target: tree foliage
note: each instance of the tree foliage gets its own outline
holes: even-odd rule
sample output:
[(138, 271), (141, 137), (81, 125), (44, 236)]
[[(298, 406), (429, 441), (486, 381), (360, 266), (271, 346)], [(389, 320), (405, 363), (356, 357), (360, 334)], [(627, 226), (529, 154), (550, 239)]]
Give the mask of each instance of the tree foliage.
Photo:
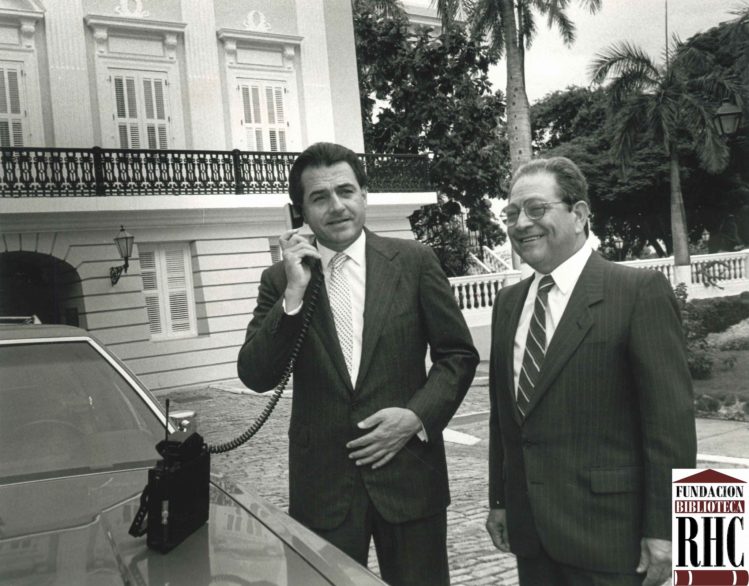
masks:
[[(608, 101), (607, 90), (571, 87), (566, 90), (550, 93), (531, 108), (531, 118), (534, 129), (534, 149), (538, 154), (566, 156), (577, 163), (588, 180), (592, 211), (592, 229), (602, 242), (602, 251), (615, 260), (618, 255), (614, 243), (619, 238), (622, 242), (621, 256), (640, 257), (650, 245), (660, 257), (672, 254), (669, 206), (669, 168), (660, 143), (655, 140), (652, 133), (644, 133), (634, 147), (628, 168), (624, 171), (611, 153), (614, 121), (607, 116)], [(739, 215), (742, 201), (742, 186), (730, 169), (716, 175), (706, 172), (689, 148), (681, 148), (681, 172), (690, 243), (698, 243), (705, 229), (711, 233), (711, 244), (723, 220), (731, 213)]]
[(396, 2), (383, 4), (372, 0), (355, 0), (353, 6), (365, 146), (368, 151), (388, 153), (431, 153), (431, 180), (443, 198), (460, 203), (467, 212), (469, 226), (481, 227), (488, 245), (493, 246), (504, 241), (504, 234), (498, 227), (486, 199), (506, 196), (504, 187), (508, 173), (506, 139), (499, 119), (504, 110), (504, 101), (501, 92), (494, 92), (487, 76), (488, 68), (493, 62), (486, 47), (469, 39), (463, 31), (451, 29), (437, 36), (428, 28), (412, 28)]
[[(639, 145), (649, 137), (662, 146), (669, 168), (669, 179), (671, 238), (676, 269), (690, 265), (689, 245), (689, 232), (682, 185), (684, 157), (695, 155), (701, 167), (714, 174), (726, 169), (729, 159), (729, 150), (724, 139), (718, 135), (712, 120), (721, 98), (736, 96), (737, 92), (732, 77), (718, 64), (714, 54), (686, 45), (675, 39), (673, 58), (659, 65), (638, 47), (627, 42), (615, 43), (598, 55), (591, 65), (591, 80), (599, 85), (610, 80), (607, 90), (610, 118), (613, 122), (613, 143), (611, 152), (624, 168), (628, 168)], [(686, 269), (682, 269), (680, 278), (687, 278)]]
[[(445, 29), (455, 28), (456, 18), (460, 13), (467, 22), (472, 39), (488, 39), (492, 53), (497, 57), (505, 57), (507, 76), (506, 93), (508, 97), (507, 113), (509, 152), (513, 171), (531, 158), (531, 138), (530, 111), (525, 82), (525, 51), (530, 48), (537, 31), (536, 21), (539, 16), (545, 18), (549, 28), (556, 27), (566, 44), (570, 45), (574, 42), (576, 34), (575, 26), (566, 13), (571, 0), (434, 0)], [(579, 4), (594, 12), (600, 10), (601, 0), (578, 0)]]

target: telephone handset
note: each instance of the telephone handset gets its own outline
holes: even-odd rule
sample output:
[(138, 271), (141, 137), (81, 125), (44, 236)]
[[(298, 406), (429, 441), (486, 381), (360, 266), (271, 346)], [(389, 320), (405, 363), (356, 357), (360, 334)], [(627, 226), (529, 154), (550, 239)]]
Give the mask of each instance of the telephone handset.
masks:
[(287, 218), (287, 224), (289, 229), (297, 229), (302, 227), (304, 223), (304, 220), (301, 207), (295, 204), (290, 203), (286, 204)]
[(280, 381), (263, 411), (243, 434), (231, 441), (216, 445), (208, 445), (197, 432), (176, 431), (168, 434), (169, 399), (166, 400), (166, 437), (155, 446), (162, 458), (148, 473), (148, 483), (142, 493), (139, 508), (129, 530), (130, 535), (137, 537), (147, 534), (147, 546), (162, 553), (168, 552), (208, 521), (209, 503), (210, 454), (224, 453), (240, 446), (253, 437), (266, 421), (280, 399), (293, 370), (318, 300), (320, 289), (324, 280), (318, 259), (310, 259), (313, 263), (310, 294), (306, 299), (301, 328), (292, 348), (289, 360)]

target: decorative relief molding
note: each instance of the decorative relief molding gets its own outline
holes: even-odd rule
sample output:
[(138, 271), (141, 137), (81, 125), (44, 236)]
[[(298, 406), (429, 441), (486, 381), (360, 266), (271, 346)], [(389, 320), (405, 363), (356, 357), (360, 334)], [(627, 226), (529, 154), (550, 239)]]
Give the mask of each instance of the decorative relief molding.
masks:
[(296, 48), (300, 46), (303, 37), (287, 35), (280, 35), (264, 32), (229, 29), (220, 29), (217, 34), (219, 39), (223, 44), (228, 64), (233, 65), (237, 64), (237, 47), (238, 43), (245, 47), (263, 48), (282, 52), (283, 68), (287, 70), (292, 70), (294, 65), (294, 59), (296, 52)]
[(293, 69), (293, 63), (295, 55), (295, 50), (294, 46), (288, 45), (284, 46), (283, 54), (284, 66), (288, 69)]
[(35, 35), (37, 22), (43, 20), (43, 13), (29, 10), (20, 10), (4, 8), (0, 8), (0, 17), (4, 23), (10, 27), (17, 28), (19, 37), (18, 37), (21, 48), (35, 50)]
[(20, 32), (23, 46), (31, 49), (35, 48), (35, 42), (34, 38), (36, 27), (36, 21), (29, 19), (21, 19)]
[[(150, 16), (150, 12), (143, 10), (143, 0), (119, 0), (119, 5), (114, 8), (115, 12), (122, 17), (133, 18), (138, 18), (142, 19)], [(131, 9), (131, 4), (134, 5), (134, 9)]]
[(257, 10), (250, 10), (243, 24), (246, 30), (257, 32), (268, 32), (271, 30), (271, 26), (263, 13)]
[(87, 15), (85, 19), (86, 24), (92, 29), (98, 55), (109, 53), (108, 39), (111, 35), (137, 37), (146, 35), (152, 39), (156, 36), (163, 45), (163, 53), (169, 61), (175, 61), (179, 34), (183, 33), (186, 25), (181, 23), (147, 20), (133, 20), (121, 17), (106, 17)]
[(108, 49), (107, 41), (108, 39), (108, 31), (107, 27), (103, 26), (95, 26), (93, 29), (93, 37), (95, 41), (96, 49), (97, 54), (103, 54), (107, 53)]

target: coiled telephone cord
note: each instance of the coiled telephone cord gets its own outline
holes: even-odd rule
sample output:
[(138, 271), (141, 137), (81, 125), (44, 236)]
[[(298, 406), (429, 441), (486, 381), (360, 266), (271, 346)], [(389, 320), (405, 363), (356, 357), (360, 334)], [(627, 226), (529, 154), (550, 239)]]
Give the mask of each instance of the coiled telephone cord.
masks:
[(214, 454), (224, 453), (237, 448), (245, 443), (254, 436), (265, 423), (279, 401), (292, 373), (303, 342), (310, 324), (324, 278), (321, 271), (312, 269), (312, 280), (310, 296), (305, 303), (305, 309), (302, 319), (302, 325), (294, 345), (287, 365), (282, 376), (281, 380), (272, 395), (265, 408), (253, 423), (244, 433), (233, 440), (220, 444), (207, 446), (208, 452)]

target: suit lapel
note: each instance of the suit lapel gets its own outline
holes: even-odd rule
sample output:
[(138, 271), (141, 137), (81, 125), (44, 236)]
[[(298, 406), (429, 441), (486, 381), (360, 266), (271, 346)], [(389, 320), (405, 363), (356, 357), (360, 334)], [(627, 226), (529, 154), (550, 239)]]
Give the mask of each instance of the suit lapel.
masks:
[(397, 249), (387, 245), (387, 241), (366, 230), (366, 269), (365, 302), (363, 324), (361, 361), (355, 388), (359, 386), (364, 379), (370, 366), (373, 354), (390, 309), (400, 277), (400, 268), (393, 260), (398, 253)]
[(572, 292), (570, 299), (548, 347), (546, 355), (528, 407), (526, 418), (528, 416), (563, 368), (593, 325), (593, 318), (590, 310), (591, 306), (603, 300), (603, 261), (598, 254), (594, 252), (589, 259)]
[(517, 289), (517, 293), (514, 299), (509, 299), (506, 305), (503, 309), (507, 316), (507, 322), (508, 326), (504, 331), (504, 345), (502, 354), (505, 358), (504, 368), (506, 375), (505, 387), (508, 391), (510, 396), (509, 404), (513, 405), (512, 412), (513, 416), (518, 425), (522, 425), (522, 419), (516, 407), (514, 373), (514, 345), (515, 335), (519, 322), (523, 306), (533, 279), (532, 275), (520, 283)]
[(353, 388), (345, 361), (338, 338), (323, 276), (321, 272), (318, 277), (324, 281), (320, 284), (319, 297), (317, 301), (317, 306), (313, 314), (310, 326), (320, 338), (324, 349), (326, 349), (332, 363), (345, 383), (348, 390), (352, 392)]

